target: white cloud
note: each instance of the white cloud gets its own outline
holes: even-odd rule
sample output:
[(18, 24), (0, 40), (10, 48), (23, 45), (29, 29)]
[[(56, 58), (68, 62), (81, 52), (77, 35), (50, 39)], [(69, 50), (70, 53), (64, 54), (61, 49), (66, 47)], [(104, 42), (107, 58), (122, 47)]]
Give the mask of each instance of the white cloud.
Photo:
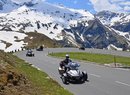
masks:
[(113, 2), (111, 3), (116, 2), (124, 2), (126, 0), (110, 0), (110, 2)]
[(130, 6), (125, 6), (124, 9), (126, 11), (130, 11)]
[(96, 12), (97, 11), (98, 12), (103, 10), (107, 10), (115, 12), (128, 12), (129, 10), (129, 6), (127, 5), (130, 5), (130, 4), (129, 0), (89, 0), (92, 4)]
[(126, 6), (130, 6), (130, 1), (126, 1), (128, 2), (121, 2), (120, 5)]

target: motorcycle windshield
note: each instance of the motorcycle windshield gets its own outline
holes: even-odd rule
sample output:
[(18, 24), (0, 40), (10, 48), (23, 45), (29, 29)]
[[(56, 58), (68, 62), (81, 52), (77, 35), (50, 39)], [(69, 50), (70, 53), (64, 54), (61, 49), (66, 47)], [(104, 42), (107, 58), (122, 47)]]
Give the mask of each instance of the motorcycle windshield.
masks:
[(68, 67), (72, 70), (78, 70), (78, 68), (80, 65), (76, 63), (72, 62), (71, 61), (68, 65)]

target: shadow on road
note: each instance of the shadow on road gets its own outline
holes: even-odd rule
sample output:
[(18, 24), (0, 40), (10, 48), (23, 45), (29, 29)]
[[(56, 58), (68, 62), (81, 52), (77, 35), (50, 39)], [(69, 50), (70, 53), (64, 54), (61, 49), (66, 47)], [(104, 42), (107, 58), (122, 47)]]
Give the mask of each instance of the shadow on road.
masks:
[(126, 66), (127, 67), (119, 67), (117, 68), (129, 69), (130, 69), (130, 67)]

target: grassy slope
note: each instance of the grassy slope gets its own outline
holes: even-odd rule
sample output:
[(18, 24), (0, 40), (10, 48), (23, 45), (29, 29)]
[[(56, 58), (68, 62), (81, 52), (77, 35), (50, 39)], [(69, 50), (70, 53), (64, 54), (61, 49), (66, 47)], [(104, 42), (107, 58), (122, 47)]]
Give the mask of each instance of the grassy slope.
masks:
[[(11, 54), (7, 54), (1, 51), (0, 52), (0, 60), (2, 63), (6, 63), (10, 64), (10, 66), (18, 72), (23, 74), (27, 79), (30, 83), (29, 85), (31, 85), (31, 87), (27, 89), (31, 89), (33, 93), (29, 94), (26, 95), (73, 95), (72, 94), (63, 88), (55, 81), (50, 78), (49, 78), (47, 74), (38, 70), (37, 69), (32, 67), (28, 64), (23, 61), (24, 60), (19, 59), (15, 56), (14, 56)], [(4, 95), (6, 95), (5, 93)], [(23, 94), (25, 95), (27, 94)]]
[(56, 82), (50, 78), (49, 79), (48, 75), (42, 72), (37, 70), (38, 69), (33, 68), (29, 65), (25, 63), (21, 60), (19, 60), (17, 61), (21, 63), (19, 64), (17, 64), (18, 69), (24, 73), (29, 79), (30, 80), (33, 82), (34, 86), (39, 87), (38, 90), (39, 88), (39, 95), (44, 95), (42, 94), (47, 95), (72, 95), (72, 94), (65, 90), (63, 89), (65, 88), (63, 88)]
[(49, 38), (43, 34), (38, 33), (34, 32), (30, 32), (25, 34), (29, 36), (25, 38), (24, 41), (24, 42), (28, 42), (28, 46), (27, 47), (31, 48), (35, 48), (44, 44), (45, 47), (58, 47), (61, 45), (57, 44), (59, 43)]
[[(109, 64), (110, 63), (114, 63), (114, 59), (116, 62), (116, 63), (120, 63), (124, 65), (130, 66), (130, 57), (123, 57), (110, 55), (100, 54), (94, 54), (88, 53), (84, 53), (78, 52), (80, 53), (72, 52), (65, 52), (63, 53), (56, 53), (50, 54), (51, 56), (60, 57), (65, 57), (65, 54), (69, 54), (70, 56), (70, 58), (80, 60), (88, 61), (95, 62), (101, 64), (107, 64), (105, 63)], [(114, 58), (115, 56), (115, 60)]]

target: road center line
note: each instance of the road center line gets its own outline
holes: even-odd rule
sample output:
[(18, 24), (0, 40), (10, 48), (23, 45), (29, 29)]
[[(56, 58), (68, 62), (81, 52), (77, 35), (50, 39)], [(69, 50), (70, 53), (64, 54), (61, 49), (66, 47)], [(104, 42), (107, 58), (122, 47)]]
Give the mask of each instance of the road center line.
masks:
[(116, 83), (121, 84), (127, 86), (129, 86), (130, 88), (130, 85), (129, 84), (118, 81), (115, 81)]
[(94, 74), (90, 74), (89, 72), (89, 75), (94, 76), (100, 78), (101, 76)]

